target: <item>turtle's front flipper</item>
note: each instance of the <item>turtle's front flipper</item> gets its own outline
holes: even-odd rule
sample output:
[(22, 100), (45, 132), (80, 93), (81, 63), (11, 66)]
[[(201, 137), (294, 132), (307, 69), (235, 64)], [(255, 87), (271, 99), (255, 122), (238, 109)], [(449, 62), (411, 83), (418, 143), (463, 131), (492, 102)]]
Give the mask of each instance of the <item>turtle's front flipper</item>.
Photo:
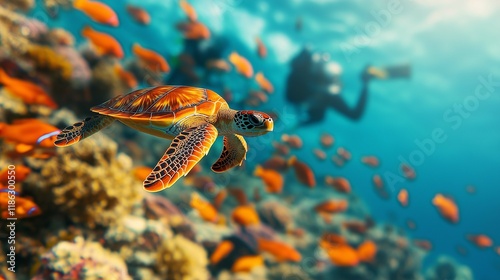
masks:
[(182, 176), (187, 174), (208, 152), (210, 148), (215, 141), (218, 135), (217, 129), (212, 124), (204, 124), (197, 127), (192, 127), (184, 130), (172, 140), (170, 146), (152, 171), (144, 181), (144, 187), (146, 191), (154, 192), (162, 190), (171, 186)]
[(211, 169), (215, 172), (223, 172), (231, 168), (241, 164), (245, 158), (247, 151), (247, 145), (245, 140), (241, 135), (234, 135), (224, 136), (224, 147), (220, 157), (212, 166)]
[(74, 124), (65, 128), (57, 137), (54, 143), (54, 145), (61, 147), (68, 146), (76, 143), (90, 136), (111, 124), (114, 120), (114, 118), (108, 116), (102, 115), (95, 115), (97, 116), (88, 117), (82, 121)]

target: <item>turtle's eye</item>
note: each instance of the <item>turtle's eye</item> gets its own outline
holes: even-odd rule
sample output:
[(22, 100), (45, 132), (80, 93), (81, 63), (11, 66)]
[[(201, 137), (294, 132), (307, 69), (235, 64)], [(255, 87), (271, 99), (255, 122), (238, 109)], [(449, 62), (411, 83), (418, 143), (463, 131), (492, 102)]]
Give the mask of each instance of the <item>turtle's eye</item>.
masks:
[(250, 119), (251, 124), (256, 125), (260, 125), (261, 123), (260, 117), (259, 119), (255, 114), (254, 116), (253, 114), (249, 116), (249, 121)]

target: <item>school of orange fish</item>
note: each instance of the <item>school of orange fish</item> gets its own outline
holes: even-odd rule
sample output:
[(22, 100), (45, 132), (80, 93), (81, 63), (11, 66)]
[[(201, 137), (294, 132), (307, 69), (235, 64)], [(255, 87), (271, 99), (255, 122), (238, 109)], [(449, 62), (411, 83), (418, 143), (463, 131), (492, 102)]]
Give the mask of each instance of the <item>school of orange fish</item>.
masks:
[[(296, 180), (312, 191), (320, 191), (314, 187), (330, 187), (340, 194), (351, 194), (353, 189), (348, 178), (329, 175), (319, 182), (310, 166), (292, 153), (296, 150), (305, 149), (302, 139), (298, 135), (282, 134), (279, 141), (273, 143), (274, 153), (269, 159), (256, 165), (252, 175), (261, 179), (267, 193), (271, 195), (284, 196), (286, 185), (285, 174), (291, 170), (295, 175)], [(4, 144), (11, 147), (5, 155), (14, 161), (26, 157), (34, 157), (40, 159), (51, 158), (56, 152), (52, 143), (60, 129), (35, 118), (16, 119), (11, 123), (0, 123), (0, 138)], [(242, 192), (235, 189), (225, 189), (218, 192), (211, 202), (204, 199), (196, 191), (192, 193), (189, 204), (205, 222), (223, 225), (229, 223), (219, 211), (228, 194), (234, 196), (239, 202), (230, 215), (231, 221), (242, 227), (257, 225), (262, 222), (252, 202)], [(318, 246), (325, 250), (332, 263), (337, 266), (356, 266), (363, 262), (372, 262), (377, 252), (377, 246), (372, 240), (366, 240), (356, 247), (349, 244), (344, 237), (336, 233), (325, 232), (318, 241)], [(247, 106), (258, 106), (268, 101), (268, 95), (274, 93), (274, 87), (262, 71), (255, 73), (252, 63), (235, 50), (231, 52), (227, 59), (211, 60), (205, 67), (227, 73), (232, 68), (243, 77), (254, 80), (260, 89), (251, 91), (246, 100)], [(23, 196), (22, 183), (32, 170), (22, 165), (16, 164), (16, 182), (19, 186), (14, 193), (8, 190), (9, 181), (7, 167), (0, 171), (0, 211), (3, 219), (8, 217), (8, 201), (14, 196), (17, 204), (15, 218), (24, 219), (43, 214), (31, 197)], [(124, 51), (118, 40), (111, 35), (87, 26), (81, 30), (81, 35), (88, 40), (97, 55), (115, 58), (115, 70), (117, 75), (128, 88), (133, 89), (140, 85), (134, 74), (124, 69), (118, 60), (124, 59)], [(42, 105), (54, 110), (59, 107), (48, 92), (35, 82), (12, 77), (4, 70), (0, 68), (0, 83), (6, 91), (20, 99), (27, 105)], [(90, 18), (93, 22), (118, 28), (120, 24), (117, 14), (103, 2), (84, 0), (75, 0), (72, 5)], [(179, 8), (186, 13), (186, 22), (177, 23), (176, 27), (186, 39), (203, 40), (210, 38), (210, 30), (202, 23), (198, 21), (196, 10), (185, 0), (179, 0)], [(299, 262), (302, 258), (300, 252), (285, 242), (263, 238), (258, 238), (258, 252), (265, 252), (273, 256), (277, 262)], [(157, 73), (166, 73), (170, 71), (169, 63), (163, 56), (148, 47), (146, 43), (134, 43), (132, 51), (144, 68)], [(460, 209), (451, 196), (436, 192), (432, 202), (440, 216), (446, 221), (454, 224), (460, 221)], [(350, 207), (347, 199), (332, 199), (326, 198), (312, 208), (326, 223), (331, 223), (337, 213), (345, 212)], [(318, 161), (328, 160), (327, 152), (336, 146), (334, 135), (325, 132), (318, 136), (318, 147), (311, 151)], [(240, 257), (231, 267), (232, 272), (248, 272), (254, 267), (264, 264), (264, 259), (261, 255)], [(210, 264), (214, 265), (220, 262), (233, 251), (237, 244), (230, 240), (224, 240), (219, 244), (209, 258)], [(142, 25), (149, 25), (153, 20), (147, 11), (138, 6), (129, 5), (126, 9), (132, 19)], [(332, 163), (340, 168), (352, 160), (351, 152), (345, 147), (338, 147), (331, 159)], [(350, 231), (365, 232), (373, 226), (373, 221), (368, 219), (365, 221), (353, 220), (344, 221), (342, 226)], [(494, 247), (493, 241), (486, 235), (478, 233), (464, 235), (466, 239), (479, 248)], [(199, 175), (196, 168), (184, 179), (197, 188), (204, 188), (213, 179)], [(388, 192), (380, 175), (374, 175), (372, 180), (375, 192), (385, 199), (389, 197)], [(411, 207), (411, 191), (403, 187), (397, 194), (397, 199), (402, 207)], [(374, 155), (366, 155), (359, 160), (369, 168), (376, 169), (382, 165), (380, 158)], [(402, 164), (401, 171), (408, 180), (416, 180), (416, 172), (410, 165)], [(268, 52), (265, 43), (259, 38), (255, 38), (258, 57), (265, 58)], [(139, 166), (134, 169), (134, 175), (138, 178), (143, 178), (152, 170), (148, 166)], [(426, 250), (432, 250), (431, 240), (415, 239), (413, 244)], [(300, 236), (301, 228), (288, 229), (290, 234)], [(412, 220), (407, 220), (408, 229), (416, 229), (416, 223)], [(255, 203), (261, 198), (257, 188), (252, 199)], [(476, 188), (468, 185), (467, 192), (474, 193)], [(494, 249), (500, 254), (500, 246)]]

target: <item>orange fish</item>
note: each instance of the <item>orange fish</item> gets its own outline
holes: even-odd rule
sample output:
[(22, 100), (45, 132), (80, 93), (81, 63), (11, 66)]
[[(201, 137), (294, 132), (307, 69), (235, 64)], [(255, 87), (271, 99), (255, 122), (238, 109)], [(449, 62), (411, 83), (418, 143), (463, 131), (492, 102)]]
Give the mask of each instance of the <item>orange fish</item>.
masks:
[(436, 207), (442, 216), (444, 218), (452, 223), (457, 223), (459, 220), (459, 210), (456, 204), (452, 199), (441, 194), (437, 194), (433, 199), (432, 202), (435, 207), (436, 205)]
[(364, 234), (368, 231), (369, 227), (366, 222), (362, 221), (350, 220), (352, 221), (346, 221), (342, 222), (342, 228), (344, 228), (350, 231), (351, 232), (359, 234)]
[(303, 142), (301, 138), (297, 135), (293, 135), (283, 134), (281, 138), (282, 141), (290, 146), (291, 148), (298, 149), (302, 148), (303, 144)]
[(407, 219), (406, 222), (407, 227), (411, 230), (415, 230), (417, 226), (416, 225), (415, 221), (411, 220), (412, 219)]
[(419, 239), (415, 239), (413, 242), (415, 245), (416, 246), (426, 251), (428, 251), (432, 250), (432, 246), (433, 247), (431, 242), (427, 240)]
[(277, 262), (288, 262), (286, 261), (298, 262), (302, 260), (301, 254), (292, 247), (285, 243), (277, 241), (258, 238), (258, 245), (259, 251), (267, 252), (274, 256)]
[(192, 22), (181, 22), (176, 25), (176, 28), (183, 33), (183, 35), (186, 39), (197, 40), (209, 39), (211, 35), (210, 30), (205, 25), (200, 22), (196, 21)]
[(257, 48), (257, 52), (259, 56), (259, 57), (264, 58), (267, 56), (267, 49), (260, 38), (258, 37), (256, 38)]
[(47, 93), (44, 89), (37, 85), (31, 82), (18, 79), (9, 76), (4, 70), (0, 68), (0, 82), (9, 92), (18, 97), (26, 104), (31, 105), (43, 105), (48, 107), (54, 109), (58, 108), (58, 106), (54, 101)]
[(257, 165), (254, 172), (254, 176), (261, 178), (264, 183), (266, 187), (266, 191), (270, 193), (281, 193), (284, 185), (284, 180), (282, 175), (276, 171), (272, 169), (265, 169), (259, 165)]
[(210, 258), (210, 264), (214, 265), (218, 263), (230, 253), (234, 248), (234, 244), (227, 240), (225, 240), (220, 243), (219, 244), (211, 255)]
[(265, 169), (271, 169), (275, 170), (279, 172), (286, 171), (288, 168), (288, 163), (286, 159), (286, 158), (283, 157), (278, 155), (274, 155), (276, 156), (273, 156), (264, 162), (262, 165)]
[(345, 193), (349, 193), (351, 192), (351, 188), (350, 183), (346, 178), (342, 177), (337, 177), (335, 178), (330, 176), (326, 176), (325, 178), (325, 182), (326, 184), (331, 186), (337, 190), (338, 192)]
[(150, 23), (151, 19), (149, 14), (147, 11), (140, 7), (131, 5), (127, 5), (126, 8), (127, 11), (137, 23), (139, 23), (143, 25), (147, 25)]
[(471, 194), (475, 194), (476, 192), (476, 187), (472, 185), (468, 185), (466, 188), (467, 193)]
[(17, 143), (12, 150), (6, 151), (6, 156), (12, 159), (25, 158), (29, 157), (39, 159), (47, 159), (51, 157), (56, 155), (55, 147), (47, 148), (42, 148), (35, 145), (29, 145), (21, 143)]
[(407, 190), (403, 188), (403, 189), (400, 190), (397, 196), (397, 198), (402, 207), (407, 207), (408, 205), (408, 203), (409, 195)]
[(357, 251), (348, 244), (339, 244), (337, 245), (331, 246), (324, 248), (330, 258), (331, 262), (337, 266), (346, 267), (351, 267), (359, 265), (359, 260)]
[(259, 91), (251, 90), (246, 100), (246, 104), (250, 105), (251, 106), (258, 106), (268, 101), (268, 98), (266, 94), (261, 91)]
[(264, 76), (262, 72), (258, 72), (255, 76), (255, 79), (257, 83), (260, 87), (261, 89), (270, 94), (274, 92), (274, 88), (273, 86), (268, 79)]
[(374, 186), (378, 189), (382, 189), (384, 188), (384, 184), (380, 175), (376, 174), (375, 174), (372, 179)]
[(180, 0), (179, 3), (180, 6), (183, 11), (185, 12), (187, 16), (190, 21), (195, 22), (197, 19), (197, 14), (195, 9), (185, 0)]
[(229, 72), (231, 68), (229, 64), (223, 59), (211, 59), (206, 62), (205, 67), (210, 70), (213, 70), (221, 72)]
[(244, 205), (242, 206), (238, 206), (233, 210), (232, 214), (232, 218), (234, 222), (242, 226), (247, 226), (259, 224), (260, 220), (258, 215), (256, 211), (252, 206), (248, 205)]
[(93, 20), (98, 23), (103, 24), (110, 25), (116, 27), (119, 25), (119, 20), (117, 14), (107, 5), (103, 3), (97, 1), (83, 0), (76, 0), (72, 3), (74, 8), (83, 12)]
[(377, 246), (373, 241), (369, 240), (366, 240), (368, 241), (364, 241), (357, 249), (357, 252), (359, 261), (364, 262), (372, 262), (374, 259), (376, 255), (377, 251)]
[(233, 51), (229, 56), (229, 60), (233, 65), (238, 73), (247, 78), (251, 78), (253, 75), (253, 68), (251, 64), (247, 59), (240, 55), (236, 52)]
[(325, 152), (320, 149), (317, 149), (317, 148), (313, 150), (313, 154), (320, 160), (326, 160), (327, 156)]
[(495, 252), (499, 255), (500, 255), (500, 246), (499, 246), (495, 248)]
[(321, 144), (324, 148), (328, 148), (334, 145), (334, 137), (331, 135), (327, 133), (323, 133), (320, 138), (320, 142)]
[(12, 169), (5, 168), (4, 170), (0, 171), (0, 185), (9, 186), (8, 182), (14, 178), (15, 178), (15, 183), (20, 183), (24, 181), (31, 172), (31, 169), (25, 166), (20, 164), (16, 164), (14, 168)]
[(351, 158), (351, 153), (349, 151), (342, 147), (339, 147), (337, 150), (337, 154), (341, 157), (346, 161), (350, 160)]
[(214, 182), (213, 183), (213, 178), (209, 176), (187, 176), (184, 181), (186, 185), (194, 186), (197, 189), (202, 192), (206, 192), (210, 193), (215, 190), (216, 186)]
[(253, 196), (253, 200), (256, 202), (260, 202), (262, 199), (262, 197), (260, 193), (260, 189), (257, 187), (254, 188)]
[(219, 210), (221, 209), (221, 207), (227, 196), (227, 190), (225, 189), (221, 189), (216, 195), (213, 200), (214, 200), (213, 204), (216, 209)]
[(331, 159), (332, 159), (333, 163), (337, 166), (340, 167), (344, 166), (345, 162), (345, 160), (338, 155), (333, 155)]
[(165, 59), (161, 55), (156, 52), (152, 50), (141, 47), (139, 44), (135, 43), (132, 49), (133, 53), (140, 59), (140, 61), (144, 63), (149, 70), (156, 72), (168, 72), (170, 69), (170, 67)]
[(316, 181), (312, 169), (306, 164), (298, 160), (296, 156), (292, 156), (288, 161), (289, 165), (293, 167), (295, 172), (295, 174), (299, 182), (306, 185), (311, 188), (312, 188), (316, 185)]
[(93, 29), (89, 26), (85, 26), (81, 31), (82, 36), (90, 40), (92, 44), (95, 48), (98, 54), (105, 55), (110, 55), (120, 59), (124, 57), (124, 53), (120, 43), (112, 36), (105, 33), (99, 32)]
[(380, 162), (378, 158), (374, 156), (364, 156), (363, 158), (362, 156), (361, 162), (371, 167), (375, 168), (379, 166), (380, 164)]
[(275, 150), (281, 155), (285, 156), (289, 154), (290, 152), (290, 148), (288, 146), (278, 142), (274, 141), (272, 144)]
[(321, 237), (320, 242), (320, 246), (324, 248), (334, 245), (343, 244), (347, 244), (347, 240), (342, 236), (337, 234), (331, 233), (324, 233)]
[(409, 180), (414, 180), (416, 177), (416, 173), (414, 169), (410, 166), (404, 163), (401, 164), (401, 169), (403, 173), (404, 176)]
[(490, 237), (486, 236), (488, 235), (481, 234), (473, 235), (475, 234), (470, 234), (466, 236), (468, 240), (478, 247), (481, 248), (485, 248), (490, 247), (494, 244), (493, 243)]
[(248, 203), (248, 199), (246, 194), (241, 188), (237, 187), (228, 187), (228, 190), (229, 194), (235, 198), (239, 205), (247, 205)]
[(134, 177), (138, 180), (143, 180), (151, 173), (152, 169), (151, 167), (145, 166), (140, 166), (136, 167), (132, 170)]
[(193, 209), (197, 210), (198, 214), (206, 221), (215, 223), (219, 221), (219, 217), (217, 209), (210, 203), (202, 199), (201, 198), (196, 192), (191, 193), (191, 198), (190, 205)]
[[(12, 218), (16, 218), (20, 219), (23, 218), (32, 217), (41, 214), (41, 211), (37, 204), (32, 201), (31, 199), (20, 197), (18, 192), (7, 189), (0, 189), (0, 209), (1, 215), (3, 219)], [(15, 207), (9, 208), (9, 202), (13, 200), (15, 201)]]
[(123, 83), (129, 88), (132, 89), (136, 88), (138, 86), (138, 82), (134, 75), (130, 72), (123, 69), (121, 65), (117, 64), (115, 64), (114, 68), (115, 72)]
[(17, 119), (12, 124), (0, 123), (0, 137), (7, 141), (46, 148), (53, 148), (55, 139), (60, 131), (58, 128), (43, 122), (37, 119)]
[(319, 213), (321, 212), (331, 214), (339, 213), (340, 212), (344, 212), (348, 207), (348, 203), (346, 200), (342, 199), (341, 200), (329, 199), (315, 206), (313, 209)]
[(254, 267), (263, 266), (264, 266), (264, 259), (259, 255), (249, 255), (238, 258), (237, 260), (236, 260), (230, 270), (234, 273), (248, 273), (252, 271)]

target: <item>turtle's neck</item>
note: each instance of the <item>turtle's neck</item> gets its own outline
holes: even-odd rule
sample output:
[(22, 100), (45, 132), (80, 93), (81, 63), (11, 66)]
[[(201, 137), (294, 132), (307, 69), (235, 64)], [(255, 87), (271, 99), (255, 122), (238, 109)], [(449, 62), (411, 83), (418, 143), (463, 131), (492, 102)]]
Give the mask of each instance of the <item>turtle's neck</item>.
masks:
[(232, 109), (226, 108), (228, 109), (222, 109), (218, 111), (217, 118), (213, 124), (215, 125), (218, 130), (220, 136), (221, 135), (234, 134), (233, 128), (232, 126), (234, 117), (237, 111)]

